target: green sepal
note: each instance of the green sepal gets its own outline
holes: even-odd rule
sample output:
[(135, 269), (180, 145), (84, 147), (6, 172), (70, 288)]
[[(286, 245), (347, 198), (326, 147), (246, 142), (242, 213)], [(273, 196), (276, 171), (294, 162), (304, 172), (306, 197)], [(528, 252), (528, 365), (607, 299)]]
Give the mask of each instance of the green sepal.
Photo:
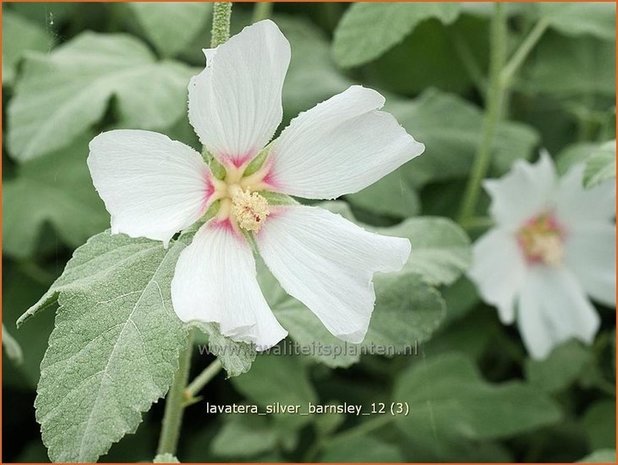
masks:
[(249, 176), (261, 169), (270, 152), (270, 144), (260, 151), (256, 157), (252, 160), (244, 171), (243, 176)]
[(204, 148), (202, 154), (205, 160), (209, 166), (211, 172), (216, 179), (223, 180), (226, 175), (226, 169), (208, 150)]
[(274, 192), (264, 191), (260, 191), (259, 194), (266, 199), (269, 205), (296, 205), (299, 203), (295, 199), (285, 194)]

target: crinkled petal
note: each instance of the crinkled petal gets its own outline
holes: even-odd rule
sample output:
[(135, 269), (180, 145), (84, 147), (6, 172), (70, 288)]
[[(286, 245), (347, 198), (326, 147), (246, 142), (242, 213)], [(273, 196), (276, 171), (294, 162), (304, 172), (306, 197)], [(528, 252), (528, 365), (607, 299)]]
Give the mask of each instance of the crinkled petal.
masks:
[(576, 276), (584, 289), (591, 297), (604, 304), (613, 307), (616, 303), (616, 226), (608, 223), (604, 224), (597, 222), (585, 222), (575, 229), (571, 230), (566, 236), (565, 249), (565, 263)]
[(560, 222), (570, 229), (576, 228), (584, 224), (592, 222), (598, 222), (605, 224), (614, 217), (616, 196), (615, 189), (615, 180), (609, 180), (590, 189), (584, 188), (583, 183), (584, 164), (576, 164), (560, 179), (556, 195), (556, 214)]
[(515, 317), (515, 304), (517, 296), (524, 282), (526, 271), (526, 264), (516, 239), (512, 233), (498, 229), (493, 229), (478, 240), (473, 246), (473, 260), (469, 275), (478, 287), (480, 294), (485, 301), (497, 307), (501, 321), (505, 324), (513, 324)]
[(115, 130), (100, 134), (91, 141), (88, 164), (94, 185), (111, 215), (112, 233), (124, 233), (132, 237), (143, 237), (163, 241), (166, 245), (174, 234), (196, 222), (205, 212), (210, 202), (212, 188), (210, 172), (199, 153), (187, 146), (158, 133), (140, 130)]
[(228, 221), (218, 221), (212, 220), (200, 228), (190, 245), (182, 251), (177, 263), (171, 287), (173, 307), (179, 318), (185, 322), (197, 321), (208, 323), (218, 323), (222, 334), (235, 340), (254, 343), (259, 351), (265, 350), (275, 345), (287, 335), (272, 313), (260, 289), (257, 281), (255, 261), (251, 249), (245, 239), (234, 230)]
[(391, 114), (376, 110), (384, 105), (384, 98), (376, 91), (358, 86), (354, 86), (296, 117), (271, 146), (270, 159), (271, 166), (268, 180), (274, 190), (288, 194), (313, 199), (329, 199), (356, 192), (370, 185), (424, 151), (424, 145), (415, 141)]
[(277, 26), (270, 19), (250, 25), (215, 49), (205, 50), (208, 65), (201, 73), (191, 79), (189, 86), (189, 119), (204, 146), (221, 162), (238, 166), (249, 160), (270, 141), (282, 118), (281, 96), (283, 83), (290, 59), (290, 45)]
[(375, 271), (386, 272), (400, 270), (410, 255), (410, 242), (406, 239), (383, 236), (368, 232), (338, 215), (319, 208), (306, 206), (288, 206), (276, 208), (266, 222), (256, 238), (260, 253), (268, 267), (287, 293), (304, 303), (322, 322), (333, 335), (350, 342), (359, 343), (364, 339), (375, 303), (375, 295), (372, 280)]
[(530, 268), (523, 288), (518, 306), (518, 321), (523, 340), (531, 356), (538, 359), (545, 358), (554, 347), (571, 338), (575, 338), (587, 343), (591, 343), (599, 327), (600, 321), (595, 309), (586, 297), (583, 290), (574, 276), (564, 267), (559, 268), (547, 267), (538, 265)]
[(538, 162), (534, 164), (521, 160), (517, 161), (510, 172), (502, 178), (495, 180), (488, 180), (484, 182), (484, 187), (491, 197), (490, 213), (499, 225), (510, 230), (518, 229), (525, 222), (534, 216), (549, 210), (553, 207), (553, 196), (556, 186), (556, 175), (553, 163), (549, 155), (544, 152)]

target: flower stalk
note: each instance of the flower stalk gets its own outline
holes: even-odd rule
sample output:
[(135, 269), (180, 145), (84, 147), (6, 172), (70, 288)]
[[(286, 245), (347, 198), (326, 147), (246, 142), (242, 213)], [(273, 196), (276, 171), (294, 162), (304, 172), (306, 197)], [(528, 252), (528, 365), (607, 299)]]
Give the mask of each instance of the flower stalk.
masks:
[(506, 62), (507, 42), (507, 21), (504, 4), (497, 3), (491, 27), (490, 36), (491, 44), (489, 78), (486, 101), (487, 106), (482, 128), (481, 141), (477, 151), (472, 170), (464, 195), (459, 214), (459, 223), (463, 225), (474, 215), (482, 182), (486, 175), (491, 163), (492, 148), (495, 132), (502, 116), (502, 107), (514, 76), (549, 26), (548, 21), (544, 18), (540, 19), (531, 30), (510, 59)]
[(158, 449), (158, 455), (167, 454), (176, 455), (177, 448), (184, 410), (185, 392), (185, 386), (187, 385), (193, 347), (193, 334), (190, 330), (187, 340), (187, 344), (180, 356), (179, 361), (179, 366), (167, 397), (162, 429)]

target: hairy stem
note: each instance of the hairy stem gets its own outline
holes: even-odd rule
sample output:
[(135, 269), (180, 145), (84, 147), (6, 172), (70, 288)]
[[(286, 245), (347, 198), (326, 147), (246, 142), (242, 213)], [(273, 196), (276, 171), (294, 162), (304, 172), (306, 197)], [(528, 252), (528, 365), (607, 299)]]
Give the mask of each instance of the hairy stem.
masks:
[(211, 34), (211, 47), (214, 48), (228, 40), (230, 33), (230, 22), (231, 18), (232, 2), (215, 2), (213, 8), (213, 20)]
[(492, 22), (490, 36), (491, 45), (489, 78), (489, 82), (486, 103), (486, 112), (484, 117), (480, 144), (477, 151), (472, 171), (467, 184), (459, 215), (459, 222), (463, 223), (474, 214), (482, 181), (485, 176), (490, 165), (491, 157), (491, 147), (493, 142), (494, 134), (500, 118), (501, 108), (505, 92), (505, 88), (501, 79), (501, 74), (506, 60), (507, 30), (506, 17), (503, 4), (497, 3), (495, 7), (495, 12)]
[(189, 384), (185, 390), (185, 395), (186, 399), (190, 399), (195, 397), (221, 370), (222, 368), (221, 362), (218, 359), (213, 362), (199, 375)]
[(158, 447), (158, 454), (167, 454), (176, 455), (176, 451), (179, 439), (184, 410), (185, 392), (185, 386), (187, 385), (193, 347), (193, 334), (190, 330), (186, 346), (180, 356), (178, 369), (176, 373), (171, 387), (167, 396), (162, 429)]

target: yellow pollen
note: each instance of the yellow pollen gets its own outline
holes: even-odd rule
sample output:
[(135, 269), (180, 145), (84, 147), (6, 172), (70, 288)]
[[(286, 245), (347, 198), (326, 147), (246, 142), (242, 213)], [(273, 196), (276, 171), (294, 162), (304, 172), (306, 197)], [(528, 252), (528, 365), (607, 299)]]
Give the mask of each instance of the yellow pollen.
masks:
[(230, 190), (232, 201), (232, 213), (236, 220), (239, 227), (248, 231), (258, 232), (261, 228), (262, 224), (270, 213), (267, 200), (262, 196), (256, 192), (251, 192), (247, 190), (243, 190), (237, 186)]
[(542, 215), (533, 219), (520, 229), (517, 236), (520, 245), (525, 255), (529, 262), (536, 263), (540, 262), (547, 265), (556, 266), (562, 262), (564, 255), (563, 238), (560, 228), (552, 217), (547, 215)]

